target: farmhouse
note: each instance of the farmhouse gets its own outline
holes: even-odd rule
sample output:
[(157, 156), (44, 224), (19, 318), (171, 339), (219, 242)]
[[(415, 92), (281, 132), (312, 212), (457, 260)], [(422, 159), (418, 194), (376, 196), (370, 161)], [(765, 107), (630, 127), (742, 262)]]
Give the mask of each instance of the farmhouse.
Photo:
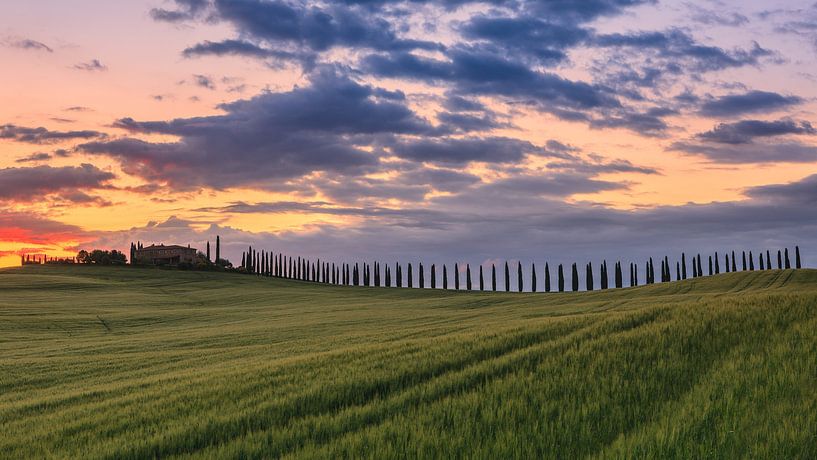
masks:
[(196, 255), (197, 251), (195, 248), (172, 245), (167, 246), (160, 244), (136, 249), (134, 254), (136, 262), (140, 264), (165, 265), (176, 265), (180, 263), (192, 263)]

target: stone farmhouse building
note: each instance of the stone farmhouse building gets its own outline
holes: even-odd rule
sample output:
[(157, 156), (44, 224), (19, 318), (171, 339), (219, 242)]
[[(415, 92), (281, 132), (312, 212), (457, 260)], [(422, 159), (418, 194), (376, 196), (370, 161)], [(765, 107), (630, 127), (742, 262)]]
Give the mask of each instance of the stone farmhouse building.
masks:
[(137, 263), (151, 265), (177, 265), (180, 263), (192, 263), (197, 253), (195, 248), (172, 245), (166, 246), (162, 244), (144, 247), (135, 251), (135, 258)]

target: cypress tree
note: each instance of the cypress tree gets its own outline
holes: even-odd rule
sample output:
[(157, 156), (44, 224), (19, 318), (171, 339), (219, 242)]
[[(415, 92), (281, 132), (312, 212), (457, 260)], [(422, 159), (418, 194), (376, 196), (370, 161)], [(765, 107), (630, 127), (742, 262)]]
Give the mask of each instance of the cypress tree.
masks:
[(783, 268), (782, 259), (782, 254), (780, 250), (778, 250), (777, 253), (777, 262), (778, 270), (782, 269)]
[(537, 282), (535, 268), (535, 263), (532, 263), (531, 276), (531, 292), (536, 292), (537, 288)]
[(785, 248), (785, 267), (786, 269), (790, 269), (791, 267), (788, 248)]
[(336, 269), (334, 261), (331, 265), (331, 284), (337, 284)]
[(549, 293), (550, 291), (551, 293), (551, 283), (548, 263), (546, 263), (544, 271), (545, 281), (545, 292)]
[(424, 268), (422, 263), (419, 263), (419, 288), (424, 289), (425, 287), (425, 283)]
[(448, 284), (447, 267), (445, 263), (443, 266), (443, 289), (446, 290), (448, 289)]
[(766, 268), (767, 270), (771, 270), (772, 268), (772, 261), (769, 250), (766, 250)]
[(432, 289), (436, 289), (436, 269), (435, 264), (432, 264), (431, 269), (431, 287)]
[(216, 242), (216, 262), (217, 264), (220, 259), (221, 261), (220, 248), (220, 237), (221, 236), (217, 235)]
[(505, 279), (504, 277), (505, 283), (505, 292), (509, 292), (510, 290), (510, 279), (508, 262), (506, 260), (505, 265)]
[(698, 275), (702, 277), (703, 276), (702, 272), (701, 257), (699, 253), (697, 256), (697, 263), (698, 271)]
[(633, 266), (634, 270), (633, 270), (635, 282), (635, 286), (637, 286), (639, 285), (638, 276), (638, 272), (637, 263), (633, 263)]
[(630, 287), (634, 287), (635, 285), (635, 275), (634, 266), (632, 262), (630, 264)]
[(736, 272), (737, 271), (736, 258), (735, 253), (736, 252), (732, 251), (732, 272)]
[(587, 291), (591, 291), (594, 290), (594, 283), (592, 267), (592, 263), (589, 262), (587, 265), (586, 282), (586, 287)]
[(471, 275), (470, 264), (466, 264), (466, 288), (469, 292), (470, 291), (472, 290), (472, 286)]
[(759, 264), (760, 270), (765, 270), (764, 257), (763, 251), (761, 251), (759, 257)]
[(650, 257), (648, 265), (649, 277), (649, 283), (647, 284), (653, 284), (655, 283), (654, 264), (652, 257), (651, 259)]
[(391, 274), (390, 267), (389, 265), (386, 265), (385, 270), (385, 287), (388, 288), (392, 286)]
[(460, 288), (459, 275), (458, 263), (455, 263), (454, 274), (454, 282), (455, 290), (459, 290)]
[(795, 251), (795, 268), (797, 269), (801, 269), (802, 267), (799, 246), (796, 246)]
[(725, 272), (728, 273), (730, 272), (729, 257), (729, 253), (725, 254)]
[(742, 251), (742, 271), (746, 271), (747, 269), (747, 263), (746, 252), (744, 251)]
[(693, 272), (692, 274), (693, 278), (697, 278), (699, 275), (698, 266), (695, 258), (694, 256), (692, 260), (693, 264)]
[(245, 267), (246, 269), (246, 253), (244, 252), (242, 252), (242, 258), (241, 267)]
[(413, 288), (413, 279), (412, 264), (408, 262), (408, 275), (407, 282), (408, 288)]
[(752, 251), (749, 251), (749, 269), (750, 271), (754, 271), (755, 270), (753, 254)]
[(396, 266), (397, 284), (397, 288), (402, 288), (402, 270), (401, 266), (398, 261)]
[(719, 274), (720, 273), (720, 269), (718, 253), (716, 251), (715, 253), (715, 258), (714, 256), (715, 264), (715, 274)]
[(521, 261), (518, 261), (518, 271), (517, 275), (518, 287), (518, 292), (522, 292), (523, 290), (523, 276), (521, 264)]
[(579, 288), (579, 283), (577, 266), (575, 262), (572, 265), (572, 291), (576, 292)]
[(615, 277), (615, 287), (618, 288), (623, 288), (623, 275), (620, 261), (618, 261), (617, 263), (616, 261), (615, 272), (616, 270)]
[(682, 280), (686, 280), (687, 278), (687, 268), (686, 264), (685, 253), (682, 252), (681, 269)]
[(608, 289), (609, 287), (609, 276), (608, 267), (605, 259), (603, 262), (603, 268), (602, 285), (602, 289)]
[(495, 292), (497, 291), (497, 280), (495, 264), (492, 264), (492, 291)]
[(678, 281), (682, 280), (681, 266), (680, 262), (676, 262), (676, 281)]
[(564, 265), (560, 264), (558, 266), (557, 278), (558, 290), (560, 292), (564, 292), (565, 284), (563, 266)]
[(206, 244), (206, 257), (208, 262), (212, 261), (211, 260), (210, 245), (209, 239)]
[(479, 289), (480, 291), (484, 291), (484, 281), (483, 270), (483, 266), (481, 263), (479, 266)]

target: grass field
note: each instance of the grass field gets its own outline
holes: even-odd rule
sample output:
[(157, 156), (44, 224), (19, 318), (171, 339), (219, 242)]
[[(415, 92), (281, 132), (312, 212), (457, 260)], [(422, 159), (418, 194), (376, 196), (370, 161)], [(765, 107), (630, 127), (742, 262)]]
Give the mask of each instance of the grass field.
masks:
[(591, 293), (527, 294), (337, 287), (229, 274), (115, 268), (33, 266), (0, 271), (0, 454), (3, 458), (290, 457), (323, 458), (581, 458), (817, 458), (817, 270), (734, 273), (673, 283)]

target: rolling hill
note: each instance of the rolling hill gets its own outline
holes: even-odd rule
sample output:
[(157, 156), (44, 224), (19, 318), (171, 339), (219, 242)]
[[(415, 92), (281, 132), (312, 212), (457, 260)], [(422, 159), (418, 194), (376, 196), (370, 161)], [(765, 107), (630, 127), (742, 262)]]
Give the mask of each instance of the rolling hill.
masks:
[(130, 268), (30, 266), (0, 271), (0, 456), (4, 458), (184, 458), (188, 457), (399, 458), (575, 458), (579, 457), (722, 458), (817, 458), (817, 270), (743, 272), (626, 289), (562, 294), (501, 293), (342, 287), (229, 274)]

